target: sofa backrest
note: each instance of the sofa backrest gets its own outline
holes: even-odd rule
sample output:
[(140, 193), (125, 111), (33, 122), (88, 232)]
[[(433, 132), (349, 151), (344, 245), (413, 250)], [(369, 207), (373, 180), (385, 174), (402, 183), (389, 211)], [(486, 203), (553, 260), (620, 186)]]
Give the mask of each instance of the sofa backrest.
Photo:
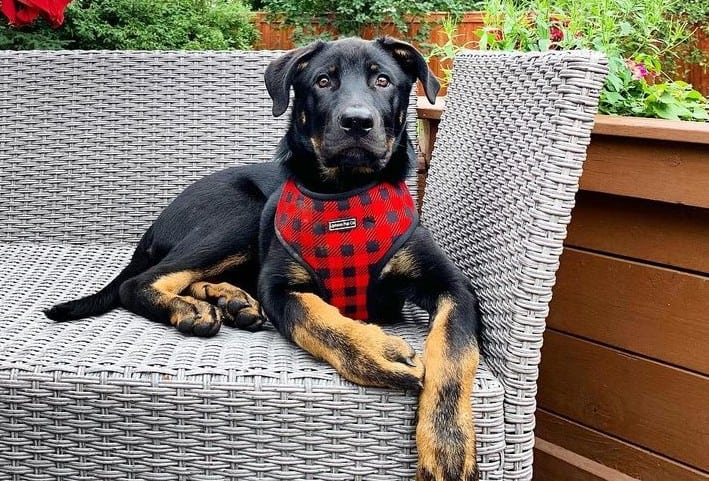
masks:
[[(33, 51), (18, 52), (0, 51), (0, 240), (73, 243), (135, 243), (163, 207), (187, 185), (209, 173), (228, 166), (270, 160), (290, 116), (272, 117), (271, 104), (262, 76), (268, 63), (282, 52), (274, 51), (200, 52)], [(416, 134), (411, 121), (410, 132)]]

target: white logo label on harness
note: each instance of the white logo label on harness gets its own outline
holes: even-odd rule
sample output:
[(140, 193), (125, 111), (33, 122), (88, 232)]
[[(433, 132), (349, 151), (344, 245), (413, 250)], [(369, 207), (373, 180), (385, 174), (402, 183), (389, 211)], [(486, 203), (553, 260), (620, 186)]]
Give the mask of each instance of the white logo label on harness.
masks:
[(328, 222), (328, 231), (332, 232), (337, 231), (351, 230), (357, 227), (357, 223), (356, 218), (349, 218), (345, 219), (340, 219)]

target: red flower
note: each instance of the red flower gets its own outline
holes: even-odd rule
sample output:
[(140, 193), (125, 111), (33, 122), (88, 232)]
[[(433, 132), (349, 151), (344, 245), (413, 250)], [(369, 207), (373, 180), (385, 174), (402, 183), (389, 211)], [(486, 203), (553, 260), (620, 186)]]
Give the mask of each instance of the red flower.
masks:
[(8, 18), (10, 25), (22, 26), (30, 23), (36, 19), (40, 14), (44, 15), (54, 27), (60, 26), (64, 20), (64, 10), (71, 0), (2, 0), (0, 3), (0, 11)]

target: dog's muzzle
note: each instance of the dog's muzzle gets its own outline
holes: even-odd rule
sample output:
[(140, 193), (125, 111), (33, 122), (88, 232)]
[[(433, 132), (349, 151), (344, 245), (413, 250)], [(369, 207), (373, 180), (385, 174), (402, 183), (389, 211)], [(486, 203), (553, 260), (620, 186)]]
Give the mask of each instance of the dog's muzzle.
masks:
[(320, 146), (321, 161), (328, 167), (334, 167), (365, 168), (377, 170), (381, 169), (389, 160), (391, 143), (387, 137), (382, 118), (370, 109), (361, 105), (352, 105), (346, 107), (337, 114), (328, 125), (324, 132)]

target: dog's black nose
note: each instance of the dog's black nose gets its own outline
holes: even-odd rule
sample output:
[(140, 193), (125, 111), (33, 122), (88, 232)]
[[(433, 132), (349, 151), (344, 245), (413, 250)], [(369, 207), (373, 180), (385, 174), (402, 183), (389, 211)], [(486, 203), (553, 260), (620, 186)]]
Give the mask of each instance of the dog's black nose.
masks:
[(347, 107), (339, 119), (339, 125), (343, 130), (352, 135), (364, 136), (374, 127), (374, 120), (370, 111), (366, 108), (357, 106), (358, 107)]

